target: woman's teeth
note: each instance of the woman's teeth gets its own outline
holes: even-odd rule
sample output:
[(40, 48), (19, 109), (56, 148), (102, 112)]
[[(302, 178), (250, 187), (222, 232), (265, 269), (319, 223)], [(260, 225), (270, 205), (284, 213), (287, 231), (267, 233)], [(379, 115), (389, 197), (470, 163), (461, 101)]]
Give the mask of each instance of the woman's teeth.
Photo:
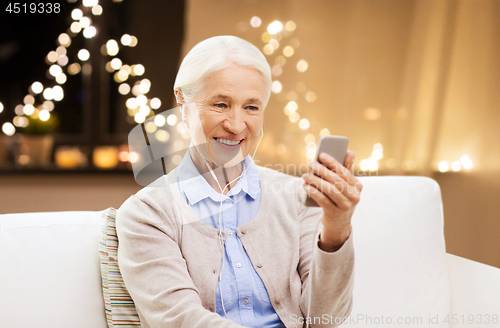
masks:
[(238, 145), (241, 141), (242, 140), (238, 141), (234, 141), (220, 138), (215, 138), (215, 140), (221, 143), (229, 146), (233, 146)]

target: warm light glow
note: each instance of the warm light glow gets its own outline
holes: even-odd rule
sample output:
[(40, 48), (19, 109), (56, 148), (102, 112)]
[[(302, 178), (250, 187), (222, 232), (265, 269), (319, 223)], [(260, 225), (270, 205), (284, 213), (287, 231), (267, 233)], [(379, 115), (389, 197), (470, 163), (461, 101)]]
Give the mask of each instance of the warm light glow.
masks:
[(149, 92), (151, 85), (151, 84), (150, 80), (146, 79), (144, 79), (140, 82), (139, 86), (140, 92), (143, 94), (147, 94)]
[(24, 106), (23, 111), (25, 115), (32, 115), (34, 113), (35, 109), (33, 105), (32, 104), (28, 104)]
[(16, 129), (15, 129), (14, 125), (9, 122), (7, 122), (2, 125), (2, 130), (7, 136), (11, 136), (15, 133)]
[(50, 117), (50, 115), (49, 111), (48, 111), (44, 109), (39, 112), (39, 119), (43, 121), (47, 121)]
[(186, 131), (183, 124), (180, 122), (179, 122), (176, 127), (177, 131), (180, 133), (185, 133)]
[(64, 97), (64, 93), (63, 89), (59, 86), (55, 86), (52, 88), (53, 92), (53, 99), (57, 101), (61, 101)]
[(145, 128), (146, 132), (150, 133), (154, 133), (157, 129), (157, 125), (153, 122), (150, 121), (145, 124)]
[(472, 161), (469, 157), (468, 155), (464, 155), (460, 157), (460, 163), (462, 164), (463, 168), (468, 170), (471, 169), (472, 169), (473, 165)]
[(455, 161), (451, 163), (451, 167), (452, 171), (457, 172), (461, 170), (461, 165), (459, 161)]
[(138, 113), (134, 115), (134, 119), (136, 123), (140, 123), (139, 124), (144, 122), (146, 118), (143, 114), (139, 113)]
[(311, 141), (307, 143), (306, 148), (308, 150), (316, 150), (317, 146), (314, 141)]
[(116, 40), (111, 39), (106, 43), (106, 47), (108, 55), (113, 56), (114, 56), (119, 52), (119, 48), (118, 44)]
[(54, 51), (50, 51), (47, 56), (47, 60), (52, 63), (54, 63), (58, 60), (59, 56), (59, 54), (58, 53)]
[(90, 58), (90, 54), (88, 50), (84, 49), (81, 49), (78, 53), (78, 58), (82, 61), (86, 61)]
[(302, 59), (298, 62), (296, 67), (299, 72), (304, 72), (308, 69), (308, 65), (307, 61), (306, 61)]
[(16, 106), (14, 110), (15, 114), (20, 116), (23, 115), (24, 115), (24, 106), (20, 104)]
[(294, 101), (290, 101), (286, 106), (287, 111), (290, 113), (291, 113), (295, 112), (298, 108), (298, 106), (296, 102)]
[(286, 63), (286, 58), (284, 56), (280, 55), (275, 59), (276, 64), (281, 65), (279, 66), (284, 66)]
[(131, 89), (129, 84), (125, 83), (121, 83), (118, 89), (118, 90), (120, 94), (125, 95), (129, 93)]
[(15, 116), (13, 120), (13, 122), (16, 127), (27, 127), (29, 124), (29, 120), (24, 116)]
[(67, 76), (63, 73), (62, 73), (55, 78), (55, 79), (58, 84), (64, 84), (67, 80)]
[(131, 36), (131, 41), (129, 46), (131, 47), (135, 47), (138, 43), (138, 39), (134, 36)]
[(310, 160), (314, 158), (316, 153), (316, 149), (310, 149), (306, 150), (306, 156), (308, 160)]
[(282, 90), (282, 84), (278, 81), (273, 81), (271, 90), (272, 90), (273, 93), (277, 94), (281, 92)]
[(86, 7), (92, 7), (97, 5), (98, 4), (98, 0), (83, 0), (83, 5)]
[(364, 110), (363, 115), (365, 119), (370, 120), (376, 120), (380, 119), (381, 115), (381, 113), (379, 109), (375, 108), (368, 108)]
[(311, 91), (310, 91), (308, 92), (307, 92), (305, 97), (306, 101), (310, 102), (314, 102), (317, 98), (315, 93)]
[(29, 94), (25, 96), (23, 100), (24, 104), (29, 104), (34, 105), (35, 101), (35, 98), (31, 95)]
[(103, 10), (103, 9), (100, 5), (96, 5), (92, 7), (92, 11), (93, 15), (94, 15), (98, 16), (102, 14)]
[(140, 88), (140, 84), (135, 83), (137, 84), (132, 88), (132, 94), (135, 96), (137, 96), (141, 94)]
[(177, 122), (177, 116), (173, 114), (170, 114), (167, 118), (167, 124), (171, 126), (174, 126)]
[(305, 141), (306, 143), (313, 142), (315, 142), (315, 136), (312, 134), (308, 134), (307, 136), (306, 134)]
[(285, 25), (285, 29), (290, 32), (295, 30), (296, 29), (296, 25), (295, 22), (291, 21), (288, 21)]
[(438, 168), (440, 172), (447, 172), (449, 169), (449, 165), (447, 161), (442, 161), (438, 164)]
[(383, 147), (381, 143), (377, 143), (373, 146), (373, 150), (379, 150), (383, 151)]
[(31, 86), (31, 90), (36, 94), (40, 94), (43, 90), (43, 86), (42, 83), (41, 83), (37, 81), (38, 82), (34, 82)]
[(309, 128), (310, 126), (310, 122), (306, 118), (302, 118), (304, 119), (301, 119), (299, 123), (299, 127), (300, 129), (305, 130)]
[(286, 46), (283, 50), (283, 52), (284, 56), (289, 57), (291, 57), (294, 53), (294, 49), (290, 46)]
[(95, 35), (96, 37), (97, 32), (96, 28), (94, 26), (90, 26), (86, 28), (85, 28), (83, 32), (83, 36), (88, 39), (93, 38)]
[(268, 43), (273, 37), (268, 32), (264, 32), (261, 37), (261, 39), (264, 43)]
[(274, 50), (274, 49), (270, 44), (266, 44), (263, 48), (263, 52), (265, 55), (269, 55), (273, 54)]
[(155, 122), (156, 126), (161, 127), (165, 125), (166, 121), (164, 116), (162, 115), (156, 115), (154, 118), (154, 124)]
[(74, 63), (69, 66), (68, 67), (68, 73), (72, 75), (78, 74), (81, 70), (81, 68), (80, 64), (76, 63)]
[(80, 20), (83, 16), (83, 12), (79, 9), (74, 9), (71, 14), (72, 19), (76, 20)]
[(88, 28), (91, 24), (91, 22), (90, 18), (86, 17), (84, 17), (78, 22), (80, 23), (80, 27), (84, 29)]
[(81, 27), (79, 22), (73, 22), (70, 27), (71, 32), (75, 33), (76, 34), (80, 32), (81, 31)]
[(278, 47), (279, 49), (279, 42), (275, 39), (273, 39), (269, 41), (269, 45), (273, 47), (273, 48), (275, 51)]
[(294, 112), (290, 114), (289, 117), (290, 122), (295, 123), (299, 121), (300, 117), (300, 115), (296, 112)]
[(325, 128), (324, 128), (320, 131), (319, 135), (322, 136), (326, 135), (330, 135), (330, 133), (329, 129)]
[(110, 63), (111, 67), (115, 70), (119, 70), (122, 66), (122, 61), (118, 58), (114, 58)]
[(267, 32), (272, 35), (273, 35), (279, 32), (283, 29), (283, 24), (279, 21), (275, 21), (268, 25)]
[(127, 99), (126, 103), (126, 107), (130, 109), (134, 109), (138, 107), (138, 105), (136, 99), (137, 98), (131, 98)]
[(117, 147), (111, 146), (101, 146), (95, 148), (93, 152), (92, 159), (95, 166), (101, 169), (112, 169), (118, 165), (118, 151)]
[(279, 76), (281, 75), (283, 70), (282, 69), (280, 65), (274, 65), (271, 70), (273, 76)]
[(51, 65), (49, 69), (49, 73), (53, 76), (56, 77), (62, 73), (62, 68), (58, 65), (54, 65), (56, 64), (52, 65)]
[(143, 65), (139, 64), (136, 65), (135, 64), (133, 69), (134, 75), (139, 76), (143, 75), (145, 73), (145, 69)]
[(4, 106), (0, 101), (0, 113), (4, 110)]
[(297, 100), (298, 96), (297, 92), (293, 90), (289, 90), (291, 91), (288, 91), (286, 96), (287, 100), (292, 101), (293, 101)]
[(251, 18), (250, 22), (251, 26), (255, 28), (260, 26), (262, 22), (260, 18), (256, 16), (255, 16)]
[(55, 106), (53, 102), (48, 100), (44, 101), (42, 105), (45, 110), (46, 108), (49, 112), (53, 110)]
[(393, 158), (391, 158), (387, 160), (386, 163), (387, 168), (392, 169), (396, 167), (396, 160)]
[(156, 97), (151, 99), (150, 104), (151, 108), (156, 110), (156, 109), (160, 108), (161, 104), (161, 100), (158, 98)]
[(156, 130), (155, 137), (156, 139), (161, 142), (167, 142), (169, 140), (170, 136), (170, 135), (167, 131), (163, 130), (158, 130), (157, 132)]
[(145, 116), (146, 117), (150, 114), (151, 110), (149, 106), (145, 105), (139, 107), (139, 113)]
[(121, 38), (120, 40), (123, 45), (125, 46), (129, 46), (131, 43), (132, 39), (130, 35), (128, 34), (124, 34)]
[(143, 95), (140, 95), (136, 97), (137, 104), (140, 106), (145, 106), (147, 103), (147, 97)]
[(374, 149), (372, 152), (372, 156), (375, 160), (379, 160), (383, 158), (383, 153), (381, 149)]
[(123, 82), (127, 80), (129, 76), (129, 74), (126, 70), (122, 69), (120, 69), (116, 74), (116, 76), (120, 82)]
[(129, 162), (134, 163), (138, 161), (139, 160), (139, 156), (138, 154), (134, 152), (130, 152), (128, 155), (128, 158)]
[(60, 55), (57, 61), (57, 62), (60, 66), (64, 66), (68, 64), (69, 60), (69, 58), (65, 55)]

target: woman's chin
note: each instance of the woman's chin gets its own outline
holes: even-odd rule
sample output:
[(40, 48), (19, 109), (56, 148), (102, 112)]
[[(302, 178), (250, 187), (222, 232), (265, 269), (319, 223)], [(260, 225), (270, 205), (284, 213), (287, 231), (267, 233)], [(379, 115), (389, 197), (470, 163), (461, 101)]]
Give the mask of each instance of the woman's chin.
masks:
[(221, 166), (228, 168), (238, 164), (245, 159), (244, 158), (241, 148), (240, 144), (233, 146), (226, 145), (219, 142), (215, 140), (210, 140), (210, 146), (212, 153), (212, 157), (213, 161), (216, 165)]

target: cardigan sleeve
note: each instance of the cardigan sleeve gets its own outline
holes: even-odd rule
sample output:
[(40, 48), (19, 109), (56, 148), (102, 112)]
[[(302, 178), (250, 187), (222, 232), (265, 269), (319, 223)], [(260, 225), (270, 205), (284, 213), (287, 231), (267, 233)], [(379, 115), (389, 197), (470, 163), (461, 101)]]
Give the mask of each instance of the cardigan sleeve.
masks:
[(134, 302), (139, 314), (142, 326), (160, 328), (166, 327), (179, 328), (239, 328), (243, 327), (204, 308), (197, 289), (190, 276), (186, 262), (183, 257), (178, 242), (178, 229), (173, 222), (169, 222), (165, 214), (150, 202), (147, 203), (133, 195), (121, 206), (117, 213), (116, 226), (119, 241), (118, 250), (118, 263), (125, 284)]
[[(304, 317), (304, 322), (310, 319), (311, 327), (322, 327), (327, 328), (340, 326), (343, 318), (348, 317), (352, 309), (354, 281), (354, 261), (353, 232), (339, 250), (332, 252), (325, 252), (319, 248), (319, 235), (323, 225), (318, 220), (323, 209), (307, 207), (300, 205), (299, 211), (301, 232), (300, 243), (299, 273), (301, 278), (302, 288), (300, 307)], [(308, 315), (309, 302), (311, 298), (310, 310)]]

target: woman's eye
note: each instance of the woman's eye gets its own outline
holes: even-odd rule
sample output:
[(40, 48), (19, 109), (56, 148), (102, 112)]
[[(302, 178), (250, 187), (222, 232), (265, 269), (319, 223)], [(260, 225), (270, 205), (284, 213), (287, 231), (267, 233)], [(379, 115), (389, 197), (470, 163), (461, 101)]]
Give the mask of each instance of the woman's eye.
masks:
[(259, 108), (255, 106), (248, 106), (247, 108), (251, 110), (258, 110)]
[(226, 104), (222, 103), (218, 103), (214, 105), (215, 107), (220, 108), (227, 108)]

